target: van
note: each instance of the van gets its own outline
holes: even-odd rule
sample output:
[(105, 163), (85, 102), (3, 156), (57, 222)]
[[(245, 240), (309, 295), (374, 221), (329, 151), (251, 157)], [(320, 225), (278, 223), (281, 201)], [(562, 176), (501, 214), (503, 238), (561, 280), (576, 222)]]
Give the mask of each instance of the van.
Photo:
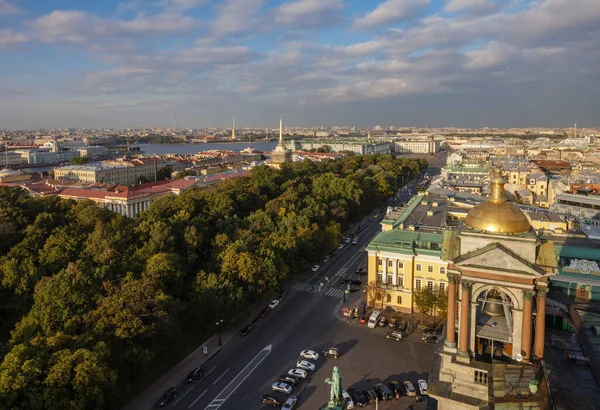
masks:
[(368, 321), (368, 327), (371, 328), (375, 328), (380, 318), (381, 314), (381, 312), (379, 311), (374, 311), (371, 315)]

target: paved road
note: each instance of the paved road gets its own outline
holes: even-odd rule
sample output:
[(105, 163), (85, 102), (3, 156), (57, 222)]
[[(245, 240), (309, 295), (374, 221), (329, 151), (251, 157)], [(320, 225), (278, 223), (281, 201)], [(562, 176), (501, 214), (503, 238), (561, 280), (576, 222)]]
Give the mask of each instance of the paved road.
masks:
[[(389, 375), (400, 375), (400, 365), (410, 369), (421, 377), (429, 370), (429, 361), (422, 365), (415, 362), (420, 357), (430, 358), (433, 348), (416, 340), (415, 348), (410, 341), (403, 341), (403, 349), (397, 349), (395, 344), (363, 326), (348, 325), (336, 315), (343, 305), (343, 285), (339, 284), (340, 279), (355, 276), (354, 271), (359, 266), (366, 267), (366, 253), (363, 249), (381, 229), (380, 223), (383, 213), (377, 220), (363, 225), (357, 234), (358, 245), (348, 244), (326, 263), (321, 263), (321, 268), (305, 281), (296, 283), (282, 302), (266, 318), (256, 322), (256, 328), (246, 337), (236, 336), (205, 366), (205, 379), (179, 389), (179, 397), (167, 407), (182, 410), (188, 409), (205, 410), (233, 410), (261, 408), (260, 395), (271, 392), (270, 385), (277, 380), (279, 375), (294, 367), (300, 351), (306, 349), (320, 350), (334, 344), (344, 355), (339, 361), (342, 372), (347, 368), (344, 382), (355, 383), (370, 379), (375, 365), (384, 362), (375, 378), (383, 379)], [(332, 363), (320, 358), (318, 371), (312, 374), (314, 379), (294, 389), (293, 394), (300, 398), (300, 408), (315, 409), (328, 400), (328, 391), (323, 384), (324, 378), (331, 374)], [(349, 294), (348, 303), (361, 298), (362, 294)], [(404, 189), (398, 202), (406, 201), (409, 193)], [(324, 283), (323, 289), (318, 291), (320, 282)], [(390, 360), (380, 356), (390, 354)], [(392, 354), (391, 348), (399, 351)], [(157, 400), (161, 393), (157, 391)]]

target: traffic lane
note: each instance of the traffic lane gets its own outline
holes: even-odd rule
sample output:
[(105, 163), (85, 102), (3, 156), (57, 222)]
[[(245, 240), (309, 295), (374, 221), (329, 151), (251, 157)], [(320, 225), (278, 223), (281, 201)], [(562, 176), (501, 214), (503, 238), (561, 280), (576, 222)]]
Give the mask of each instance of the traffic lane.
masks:
[(311, 409), (319, 408), (329, 400), (329, 387), (324, 383), (324, 379), (331, 376), (334, 365), (340, 369), (344, 390), (349, 386), (366, 389), (371, 388), (377, 383), (382, 382), (386, 384), (395, 379), (401, 383), (409, 379), (415, 386), (418, 379), (427, 380), (435, 346), (426, 344), (419, 340), (418, 335), (412, 334), (405, 340), (398, 342), (387, 338), (376, 330), (368, 329), (366, 325), (348, 325), (338, 320), (332, 325), (333, 339), (328, 340), (331, 344), (343, 346), (345, 344), (350, 347), (339, 359), (328, 359), (315, 375), (307, 389), (311, 394), (304, 397), (299, 409)]
[[(309, 301), (306, 305), (306, 315), (297, 322), (291, 324), (291, 332), (286, 329), (280, 329), (282, 337), (280, 343), (274, 348), (272, 353), (259, 368), (257, 373), (243, 384), (219, 410), (239, 410), (242, 402), (244, 409), (262, 408), (260, 401), (261, 395), (272, 392), (271, 384), (277, 381), (279, 376), (296, 367), (296, 362), (300, 360), (299, 353), (303, 350), (311, 349), (316, 351), (321, 355), (322, 350), (329, 347), (324, 340), (331, 339), (332, 323), (338, 323), (332, 313), (341, 300), (334, 298), (305, 292), (301, 292), (303, 300)], [(291, 395), (298, 395), (300, 401), (302, 396), (301, 391), (305, 382), (293, 388)], [(318, 367), (324, 363), (321, 359), (313, 361)], [(309, 379), (314, 373), (309, 372)]]

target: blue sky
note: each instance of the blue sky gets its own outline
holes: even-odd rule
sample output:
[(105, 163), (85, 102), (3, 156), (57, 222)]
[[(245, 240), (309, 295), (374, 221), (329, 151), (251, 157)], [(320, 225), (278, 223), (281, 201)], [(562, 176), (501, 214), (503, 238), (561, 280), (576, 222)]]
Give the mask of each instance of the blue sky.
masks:
[(21, 0), (0, 0), (0, 128), (169, 126), (176, 114), (179, 126), (188, 128), (227, 125), (235, 115), (239, 127), (276, 125), (281, 114), (290, 126), (343, 125), (369, 126), (387, 123), (402, 126), (532, 126), (565, 127), (575, 122), (583, 126), (600, 126), (600, 0), (133, 0), (129, 1)]

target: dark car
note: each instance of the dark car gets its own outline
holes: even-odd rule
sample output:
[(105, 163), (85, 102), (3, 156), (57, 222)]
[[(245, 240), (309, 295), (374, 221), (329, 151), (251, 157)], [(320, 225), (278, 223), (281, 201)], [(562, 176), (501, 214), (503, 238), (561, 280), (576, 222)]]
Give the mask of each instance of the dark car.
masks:
[(370, 403), (374, 403), (376, 402), (378, 397), (377, 393), (374, 390), (368, 389), (364, 391), (365, 395)]
[(279, 377), (279, 381), (283, 382), (290, 385), (290, 386), (294, 386), (299, 382), (297, 378), (287, 374), (283, 374)]
[(406, 321), (402, 321), (398, 322), (394, 325), (395, 329), (396, 329), (403, 332), (407, 330), (408, 324), (408, 322)]
[(423, 336), (422, 340), (427, 343), (436, 343), (438, 340), (440, 336), (438, 334), (432, 333), (430, 333)]
[(361, 275), (365, 274), (367, 273), (364, 268), (357, 268), (355, 271), (356, 274)]
[(163, 394), (157, 403), (158, 407), (164, 407), (171, 401), (177, 397), (177, 392), (175, 388), (171, 387)]
[(323, 355), (326, 357), (333, 357), (337, 359), (341, 354), (340, 353), (338, 349), (334, 347), (331, 347), (324, 351), (323, 350)]
[(271, 308), (267, 307), (265, 308), (264, 308), (260, 314), (260, 317), (263, 318), (269, 315), (271, 311)]
[(241, 336), (245, 336), (249, 334), (254, 328), (254, 326), (252, 325), (248, 325), (241, 330), (240, 334)]
[(442, 331), (442, 328), (440, 327), (436, 327), (428, 326), (430, 327), (426, 327), (423, 331), (423, 336), (430, 334), (440, 335)]
[(261, 398), (261, 402), (264, 404), (270, 405), (274, 407), (282, 406), (281, 405), (281, 401), (277, 399), (277, 398), (273, 396), (268, 394), (264, 394)]
[(351, 285), (360, 286), (362, 286), (363, 282), (360, 280), (351, 280)]
[(187, 383), (193, 383), (194, 381), (201, 380), (204, 376), (204, 371), (202, 366), (199, 366), (195, 368), (187, 375), (186, 380)]
[(388, 322), (386, 318), (382, 316), (379, 321), (378, 324), (378, 326), (383, 327), (387, 326), (387, 324)]
[(361, 407), (367, 406), (369, 403), (369, 401), (362, 390), (360, 389), (352, 389), (350, 392), (351, 396), (353, 397), (356, 404)]
[(396, 331), (391, 331), (386, 333), (386, 338), (391, 339), (393, 339), (399, 341), (403, 339), (403, 335), (402, 332)]
[(401, 392), (401, 390), (399, 382), (395, 380), (391, 381), (390, 381), (389, 385), (390, 389), (394, 395), (399, 395)]
[(387, 400), (391, 400), (393, 397), (392, 391), (384, 384), (380, 383), (374, 386), (380, 398), (385, 401)]

